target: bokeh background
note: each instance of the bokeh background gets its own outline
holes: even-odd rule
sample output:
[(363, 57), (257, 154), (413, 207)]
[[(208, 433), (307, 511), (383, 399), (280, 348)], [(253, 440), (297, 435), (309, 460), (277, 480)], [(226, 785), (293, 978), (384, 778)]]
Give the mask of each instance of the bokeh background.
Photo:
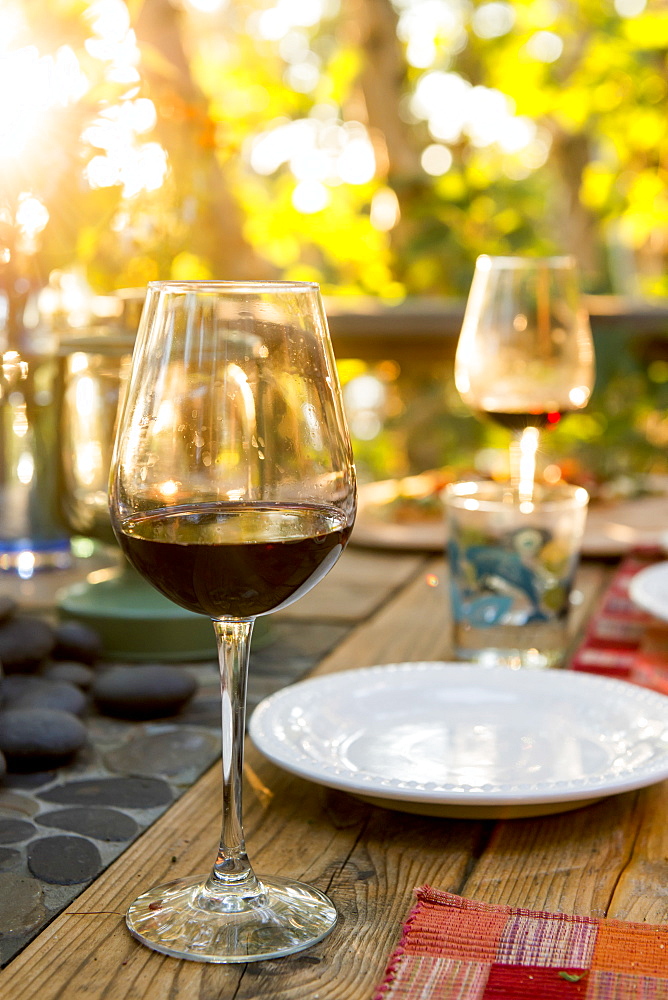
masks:
[[(452, 385), (451, 364), (463, 304), (477, 254), (574, 253), (580, 262), (584, 289), (592, 298), (599, 375), (591, 406), (549, 435), (544, 448), (575, 477), (595, 474), (602, 479), (666, 471), (668, 446), (668, 4), (663, 0), (122, 0), (3, 0), (0, 10), (0, 321), (9, 347), (45, 323), (53, 333), (134, 325), (141, 288), (155, 278), (278, 278), (319, 281), (327, 298), (362, 479), (401, 475), (436, 466), (489, 466), (507, 446), (507, 434), (481, 424), (463, 408)], [(394, 337), (380, 337), (384, 315)], [(346, 332), (343, 350), (337, 347), (337, 331)]]

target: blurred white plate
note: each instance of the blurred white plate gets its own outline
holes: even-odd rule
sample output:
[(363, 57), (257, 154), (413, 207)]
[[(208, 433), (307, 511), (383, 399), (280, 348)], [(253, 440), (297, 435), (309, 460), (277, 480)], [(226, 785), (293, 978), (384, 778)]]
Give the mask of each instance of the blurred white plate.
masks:
[(668, 562), (662, 562), (650, 566), (640, 571), (632, 577), (629, 587), (629, 594), (632, 600), (640, 607), (651, 614), (664, 620), (668, 620)]
[[(446, 543), (446, 528), (443, 514), (439, 512), (437, 502), (423, 512), (422, 519), (399, 521), (393, 520), (393, 502), (403, 495), (407, 484), (414, 486), (417, 497), (427, 496), (435, 478), (426, 473), (403, 480), (387, 480), (363, 484), (359, 487), (359, 500), (357, 517), (351, 541), (361, 546), (402, 550), (416, 550), (442, 552)], [(590, 503), (582, 548), (584, 556), (599, 557), (621, 556), (635, 547), (666, 547), (668, 543), (668, 486), (662, 480), (660, 486), (666, 485), (665, 493), (648, 495), (626, 500)]]
[(313, 678), (284, 688), (261, 702), (250, 719), (250, 736), (260, 751), (278, 765), (299, 776), (350, 793), (378, 805), (419, 814), (473, 818), (530, 816), (569, 810), (613, 794), (649, 785), (668, 777), (668, 697), (622, 681), (570, 671), (515, 671), (437, 662), (422, 662), (370, 667)]

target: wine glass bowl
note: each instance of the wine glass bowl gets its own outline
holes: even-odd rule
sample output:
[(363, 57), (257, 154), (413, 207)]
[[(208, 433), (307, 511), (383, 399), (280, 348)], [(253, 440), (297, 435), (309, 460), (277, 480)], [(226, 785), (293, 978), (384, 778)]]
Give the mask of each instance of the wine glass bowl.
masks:
[(580, 294), (577, 264), (571, 256), (545, 258), (493, 257), (482, 255), (477, 261), (455, 357), (455, 384), (462, 399), (475, 411), (518, 433), (528, 426), (544, 428), (559, 422), (563, 415), (584, 408), (588, 402), (594, 385), (594, 352), (589, 319)]
[(337, 921), (333, 905), (319, 890), (288, 879), (256, 876), (246, 855), (241, 812), (241, 795), (246, 683), (250, 640), (255, 619), (289, 605), (313, 587), (337, 561), (351, 533), (356, 507), (355, 472), (332, 349), (319, 290), (309, 282), (151, 282), (140, 322), (128, 391), (117, 434), (110, 481), (110, 507), (114, 531), (131, 564), (165, 595), (188, 609), (212, 618), (221, 669), (223, 802), (221, 843), (212, 872), (148, 890), (130, 906), (126, 922), (135, 937), (162, 953), (203, 961), (239, 962), (276, 957), (304, 949), (326, 935)]

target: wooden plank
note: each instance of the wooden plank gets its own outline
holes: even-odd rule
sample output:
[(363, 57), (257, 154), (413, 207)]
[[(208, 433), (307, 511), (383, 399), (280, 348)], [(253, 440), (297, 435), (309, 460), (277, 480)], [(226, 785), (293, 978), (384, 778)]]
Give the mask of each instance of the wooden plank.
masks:
[(322, 674), (344, 669), (395, 662), (450, 659), (452, 647), (449, 623), (449, 611), (446, 588), (445, 566), (443, 559), (434, 559), (420, 564), (420, 571), (395, 600), (385, 605), (372, 620), (359, 627), (327, 658), (315, 669), (314, 674)]
[(639, 818), (638, 834), (629, 863), (621, 874), (610, 904), (609, 914), (617, 919), (658, 923), (668, 923), (668, 825), (665, 820), (668, 815), (668, 780), (640, 791), (637, 800), (637, 810)]
[(415, 574), (424, 560), (420, 554), (392, 553), (358, 549), (350, 547), (328, 575), (314, 588), (296, 603), (277, 614), (276, 619), (354, 620), (358, 621), (367, 617), (383, 604), (393, 593)]
[[(399, 599), (382, 608), (373, 620), (355, 631), (313, 672), (318, 674), (368, 665), (408, 661), (433, 660), (451, 660), (453, 656), (450, 607), (448, 591), (449, 581), (447, 563), (441, 558), (433, 558), (419, 566), (415, 577), (403, 591)], [(569, 628), (575, 644), (592, 610), (600, 600), (611, 575), (611, 569), (601, 564), (583, 563), (576, 578), (576, 589), (581, 597), (572, 612)]]
[(572, 634), (576, 636), (581, 633), (600, 603), (605, 592), (613, 577), (618, 564), (611, 564), (601, 563), (584, 559), (580, 563), (574, 582), (569, 627)]
[(463, 888), (463, 895), (483, 901), (597, 917), (607, 914), (619, 874), (630, 858), (639, 823), (636, 808), (637, 793), (626, 793), (577, 810), (535, 819), (506, 821), (498, 824), (490, 841)]

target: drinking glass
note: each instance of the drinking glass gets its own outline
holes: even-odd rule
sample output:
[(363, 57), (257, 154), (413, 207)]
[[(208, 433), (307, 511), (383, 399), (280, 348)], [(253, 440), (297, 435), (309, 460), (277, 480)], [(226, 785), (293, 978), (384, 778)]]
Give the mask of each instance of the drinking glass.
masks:
[(126, 918), (131, 934), (147, 945), (168, 955), (209, 962), (244, 962), (277, 957), (299, 951), (322, 939), (334, 926), (337, 912), (324, 894), (302, 883), (277, 876), (255, 876), (246, 852), (242, 822), (242, 780), (246, 682), (251, 634), (255, 618), (288, 606), (312, 588), (335, 565), (351, 533), (356, 507), (355, 473), (332, 349), (318, 285), (298, 282), (163, 281), (150, 283), (134, 350), (130, 382), (116, 437), (110, 480), (110, 507), (115, 535), (131, 563), (163, 593), (185, 608), (208, 615), (213, 621), (220, 666), (222, 703), (222, 836), (211, 874), (186, 878), (148, 890), (131, 904)]
[[(586, 407), (593, 389), (595, 370), (593, 344), (589, 320), (580, 292), (577, 262), (570, 256), (540, 258), (518, 257), (493, 257), (484, 254), (477, 260), (455, 358), (455, 383), (461, 397), (473, 410), (512, 431), (516, 442), (511, 449), (511, 478), (517, 482), (532, 477), (540, 430), (556, 425), (566, 414)], [(519, 468), (523, 458), (527, 468)]]

